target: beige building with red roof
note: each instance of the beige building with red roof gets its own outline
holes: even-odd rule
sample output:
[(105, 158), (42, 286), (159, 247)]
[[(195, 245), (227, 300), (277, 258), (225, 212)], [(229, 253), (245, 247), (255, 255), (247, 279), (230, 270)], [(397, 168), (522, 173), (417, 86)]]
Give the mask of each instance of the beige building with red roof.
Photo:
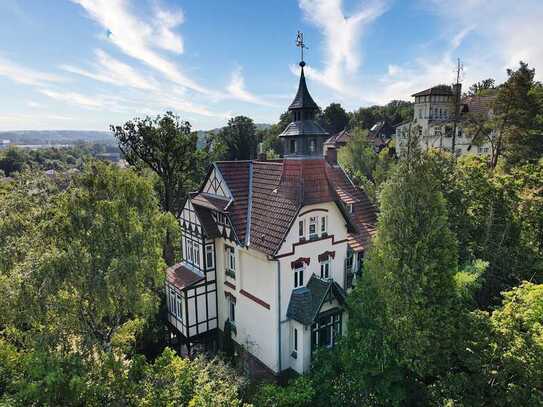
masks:
[(310, 369), (313, 352), (320, 347), (333, 347), (341, 335), (345, 333), (347, 317), (345, 300), (360, 272), (364, 255), (375, 232), (377, 213), (364, 191), (355, 186), (337, 162), (333, 147), (323, 156), (324, 142), (331, 136), (314, 121), (318, 107), (307, 90), (303, 62), (298, 92), (289, 109), (293, 121), (281, 135), (285, 149), (285, 157), (279, 160), (226, 161), (213, 163), (199, 189), (190, 195), (179, 220), (183, 231), (181, 243), (184, 261), (168, 269), (166, 283), (169, 329), (187, 346), (213, 342), (214, 338), (229, 338), (250, 355), (254, 363), (276, 375), (290, 369), (302, 374)]

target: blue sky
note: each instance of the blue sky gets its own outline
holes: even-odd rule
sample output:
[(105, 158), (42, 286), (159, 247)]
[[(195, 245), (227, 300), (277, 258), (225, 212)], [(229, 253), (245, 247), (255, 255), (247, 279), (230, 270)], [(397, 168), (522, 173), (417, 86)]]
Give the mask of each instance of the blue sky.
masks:
[(242, 114), (250, 116), (257, 122), (275, 122), (288, 105), (297, 87), (299, 51), (294, 45), (296, 30), (303, 30), (308, 48), (306, 54), (308, 83), (314, 98), (323, 107), (332, 102), (339, 102), (348, 110), (376, 103), (383, 104), (393, 99), (409, 99), (410, 94), (439, 83), (452, 83), (456, 57), (464, 62), (463, 86), (488, 77), (503, 81), (506, 67), (515, 66), (521, 58), (543, 71), (543, 26), (543, 0), (518, 0), (514, 8), (505, 0), (280, 0), (255, 1), (223, 0), (1, 0), (0, 10), (0, 130), (31, 129), (83, 129), (106, 130), (110, 124), (120, 124), (134, 116), (154, 115), (171, 109), (198, 129), (208, 129), (223, 125), (232, 116)]

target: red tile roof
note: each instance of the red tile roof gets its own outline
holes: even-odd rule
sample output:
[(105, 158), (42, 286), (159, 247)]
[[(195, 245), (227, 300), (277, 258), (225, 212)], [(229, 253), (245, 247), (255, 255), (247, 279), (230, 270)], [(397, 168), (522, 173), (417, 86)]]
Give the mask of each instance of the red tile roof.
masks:
[(223, 161), (216, 163), (232, 195), (234, 200), (228, 208), (228, 213), (234, 229), (238, 238), (241, 243), (245, 241), (247, 218), (248, 199), (249, 187), (249, 161)]
[(337, 147), (340, 147), (346, 144), (349, 139), (350, 139), (351, 135), (346, 129), (343, 130), (331, 136), (325, 143), (327, 145), (333, 145)]
[(204, 280), (204, 277), (196, 273), (180, 263), (170, 266), (166, 271), (166, 278), (169, 283), (182, 290), (183, 289), (188, 288), (198, 282)]
[[(365, 193), (353, 184), (339, 166), (332, 166), (323, 159), (287, 159), (275, 161), (241, 161), (219, 162), (217, 165), (235, 199), (227, 209), (240, 242), (273, 256), (279, 248), (302, 206), (327, 202), (353, 204), (353, 213), (349, 214), (340, 206), (341, 210), (350, 226), (349, 243), (357, 252), (367, 247), (375, 231), (377, 212)], [(249, 235), (246, 234), (249, 216), (250, 220)], [(252, 200), (249, 208), (248, 197), (251, 192)]]

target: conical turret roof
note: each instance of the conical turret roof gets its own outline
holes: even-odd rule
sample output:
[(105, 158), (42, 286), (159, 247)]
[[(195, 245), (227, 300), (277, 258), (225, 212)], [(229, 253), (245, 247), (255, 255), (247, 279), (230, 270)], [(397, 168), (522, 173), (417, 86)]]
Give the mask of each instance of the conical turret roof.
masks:
[(292, 110), (297, 109), (318, 110), (319, 108), (311, 96), (307, 88), (305, 79), (304, 70), (305, 62), (300, 62), (301, 69), (301, 73), (298, 90), (296, 95), (289, 107), (289, 111)]

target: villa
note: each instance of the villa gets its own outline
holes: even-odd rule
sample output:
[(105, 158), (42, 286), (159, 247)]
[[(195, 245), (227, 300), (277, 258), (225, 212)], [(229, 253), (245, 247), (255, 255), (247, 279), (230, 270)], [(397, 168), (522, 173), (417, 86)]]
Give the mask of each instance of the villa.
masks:
[(337, 149), (333, 146), (323, 147), (330, 136), (315, 120), (318, 107), (307, 88), (302, 60), (298, 91), (289, 108), (292, 121), (280, 136), (283, 144), (283, 158), (278, 160), (223, 161), (213, 163), (199, 189), (189, 195), (179, 220), (182, 227), (182, 262), (168, 268), (166, 285), (169, 329), (188, 347), (226, 337), (231, 339), (269, 372), (277, 376), (290, 369), (302, 374), (310, 369), (313, 352), (319, 347), (333, 347), (346, 330), (348, 316), (344, 304), (361, 270), (365, 253), (375, 232), (377, 213), (364, 191), (355, 186), (337, 162)]

